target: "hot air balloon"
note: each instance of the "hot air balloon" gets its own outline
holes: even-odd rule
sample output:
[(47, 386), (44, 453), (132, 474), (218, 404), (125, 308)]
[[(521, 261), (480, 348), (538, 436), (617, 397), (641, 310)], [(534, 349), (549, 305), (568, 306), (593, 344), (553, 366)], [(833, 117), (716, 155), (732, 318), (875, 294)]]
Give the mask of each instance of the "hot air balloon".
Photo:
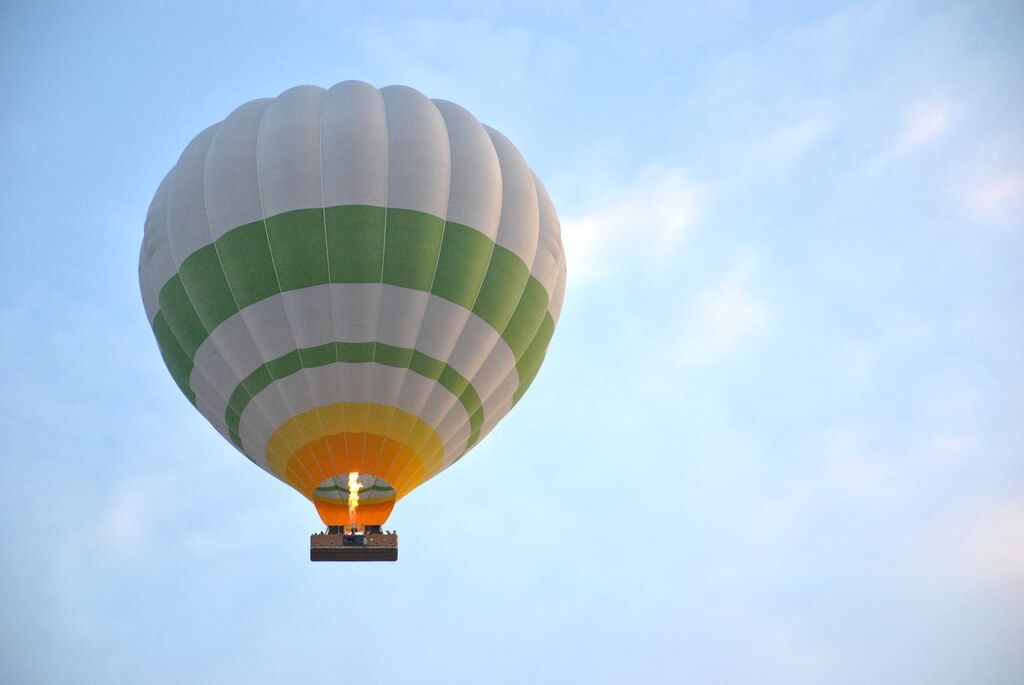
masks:
[(147, 215), (138, 269), (143, 303), (163, 360), (180, 390), (217, 431), (251, 461), (310, 500), (332, 535), (349, 525), (363, 545), (387, 545), (395, 541), (379, 532), (396, 502), (461, 458), (511, 410), (536, 377), (558, 320), (567, 280), (558, 217), (546, 190), (511, 142), (457, 105), (402, 86), (376, 87), (348, 80), (332, 87), (298, 86), (274, 98), (250, 101), (194, 137), (157, 189)]

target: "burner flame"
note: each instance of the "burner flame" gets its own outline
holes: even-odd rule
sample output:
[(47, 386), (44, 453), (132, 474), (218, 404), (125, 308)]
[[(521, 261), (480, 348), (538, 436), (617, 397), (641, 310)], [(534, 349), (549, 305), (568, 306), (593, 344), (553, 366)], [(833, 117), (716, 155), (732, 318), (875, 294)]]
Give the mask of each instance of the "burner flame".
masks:
[(349, 518), (350, 525), (355, 525), (355, 516), (359, 501), (359, 492), (361, 488), (361, 484), (359, 481), (359, 472), (352, 472), (348, 474), (348, 486), (349, 494), (348, 498)]

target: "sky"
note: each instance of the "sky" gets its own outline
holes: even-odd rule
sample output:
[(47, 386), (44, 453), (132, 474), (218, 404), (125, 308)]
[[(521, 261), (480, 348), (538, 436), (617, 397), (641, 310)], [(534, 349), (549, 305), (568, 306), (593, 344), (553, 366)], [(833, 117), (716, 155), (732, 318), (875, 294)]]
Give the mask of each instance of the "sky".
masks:
[[(0, 255), (0, 436), (0, 680), (12, 683), (351, 682), (582, 683), (1024, 683), (1024, 36), (1024, 11), (1014, 2), (597, 3), (549, 0), (536, 3), (0, 3)], [(541, 373), (522, 403), (466, 458), (401, 501), (388, 523), (402, 535), (397, 564), (310, 564), (307, 535), (322, 526), (309, 502), (244, 459), (182, 398), (161, 361), (137, 292), (137, 262), (146, 211), (158, 183), (191, 138), (244, 102), (308, 83), (326, 87), (346, 79), (407, 86), (460, 104), (513, 140), (552, 194), (561, 222), (570, 273), (564, 310)]]

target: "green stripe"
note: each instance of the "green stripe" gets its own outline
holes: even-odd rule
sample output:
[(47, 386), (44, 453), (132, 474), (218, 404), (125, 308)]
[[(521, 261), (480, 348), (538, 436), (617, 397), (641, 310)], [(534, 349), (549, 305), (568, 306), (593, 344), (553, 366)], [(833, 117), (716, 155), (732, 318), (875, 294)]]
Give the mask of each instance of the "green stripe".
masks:
[(523, 356), (517, 362), (517, 371), (520, 382), (519, 386), (513, 396), (513, 404), (517, 403), (532, 383), (538, 372), (544, 359), (547, 348), (554, 331), (554, 322), (551, 314), (547, 313)]
[[(537, 358), (535, 331), (542, 327), (550, 298), (545, 287), (531, 275), (522, 259), (475, 229), (418, 211), (357, 205), (295, 210), (238, 227), (186, 257), (178, 272), (165, 283), (159, 293), (160, 310), (152, 326), (167, 365), (181, 389), (194, 404), (195, 397), (188, 383), (196, 352), (211, 331), (244, 308), (285, 291), (333, 283), (385, 283), (431, 293), (469, 309), (501, 333), (516, 358)], [(459, 381), (410, 352), (401, 352), (397, 358), (376, 361), (406, 368), (458, 387)], [(299, 366), (322, 365), (306, 358), (308, 351), (297, 358)], [(525, 392), (522, 373), (518, 393)], [(242, 385), (253, 385), (252, 375)]]
[(152, 327), (155, 334), (160, 352), (173, 379), (183, 393), (194, 406), (195, 396), (189, 385), (189, 377), (192, 366), (192, 360), (182, 348), (177, 339), (171, 331), (162, 312), (158, 312), (153, 322)]
[[(513, 315), (519, 302), (524, 289), (531, 278), (527, 265), (514, 253), (504, 247), (495, 244), (488, 269), (474, 307), (472, 311), (498, 331), (502, 331)], [(517, 357), (522, 350), (513, 349)], [(537, 318), (543, 315), (542, 308)]]
[(381, 281), (386, 284), (422, 291), (430, 291), (445, 224), (444, 220), (425, 213), (388, 208), (387, 216), (385, 252)]
[(319, 346), (295, 350), (265, 364), (253, 372), (236, 387), (229, 400), (225, 416), (231, 440), (239, 449), (243, 449), (239, 431), (240, 419), (246, 407), (253, 397), (274, 382), (297, 372), (303, 368), (313, 368), (337, 362), (358, 363), (374, 362), (393, 367), (407, 369), (437, 382), (458, 398), (470, 419), (471, 434), (467, 443), (467, 449), (478, 440), (484, 417), (480, 397), (471, 384), (447, 364), (411, 349), (376, 343), (377, 355), (373, 356), (374, 343), (353, 343), (335, 342)]
[(190, 368), (197, 350), (202, 343), (208, 336), (208, 332), (187, 294), (183, 285), (180, 275), (176, 274), (162, 288), (159, 296), (160, 312), (164, 314), (168, 327), (173, 333), (179, 345), (188, 356)]
[(504, 330), (503, 337), (516, 354), (517, 359), (529, 352), (529, 346), (533, 344), (536, 333), (546, 319), (550, 319), (547, 310), (549, 299), (547, 291), (537, 280), (532, 278), (526, 284), (521, 297), (512, 316)]

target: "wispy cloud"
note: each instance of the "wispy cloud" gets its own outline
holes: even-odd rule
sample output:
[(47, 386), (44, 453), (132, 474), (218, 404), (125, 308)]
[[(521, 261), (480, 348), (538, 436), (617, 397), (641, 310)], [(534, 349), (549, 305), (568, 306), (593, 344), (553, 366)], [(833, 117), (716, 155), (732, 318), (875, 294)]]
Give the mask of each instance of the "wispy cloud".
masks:
[(685, 170), (677, 167), (647, 167), (627, 182), (609, 188), (581, 214), (562, 218), (562, 235), (570, 268), (576, 283), (610, 276), (632, 259), (644, 259), (657, 264), (669, 256), (683, 243), (699, 216), (702, 203), (702, 191)]
[(153, 538), (153, 533), (161, 518), (167, 514), (166, 505), (170, 499), (166, 493), (176, 491), (175, 477), (165, 474), (125, 481), (119, 487), (111, 504), (98, 523), (96, 530), (97, 541), (100, 547), (118, 555), (129, 556), (143, 553)]
[(915, 102), (904, 109), (901, 129), (895, 141), (885, 155), (886, 160), (896, 158), (938, 141), (950, 131), (959, 113), (960, 106), (950, 99), (935, 99)]
[(966, 200), (967, 207), (973, 214), (983, 217), (994, 217), (1007, 212), (1019, 211), (1024, 209), (1024, 173), (1020, 172), (992, 176), (976, 182), (967, 193)]
[(792, 123), (783, 125), (769, 132), (764, 138), (759, 146), (760, 158), (765, 164), (778, 168), (789, 168), (816, 145), (828, 139), (835, 129), (835, 122), (826, 117), (811, 117)]
[[(753, 536), (760, 541), (778, 542), (792, 538), (826, 516), (854, 507), (867, 511), (885, 510), (910, 512), (924, 500), (936, 482), (943, 482), (961, 472), (965, 464), (978, 459), (979, 441), (977, 435), (954, 424), (922, 435), (894, 436), (877, 419), (870, 421), (838, 421), (807, 437), (801, 449), (802, 469), (790, 472), (773, 488), (766, 488), (763, 493), (770, 493), (755, 510), (749, 525)], [(960, 504), (943, 500), (934, 506), (943, 512), (941, 528), (946, 531), (963, 530), (962, 539), (975, 539), (977, 531), (987, 528), (989, 516), (969, 515), (966, 523), (949, 512), (962, 508)], [(936, 536), (921, 553), (922, 557), (946, 549)], [(950, 518), (957, 518), (957, 525), (950, 525)]]
[(527, 109), (524, 93), (534, 92), (531, 86), (541, 76), (557, 78), (569, 57), (569, 50), (557, 41), (538, 42), (534, 32), (526, 28), (483, 19), (430, 16), (410, 19), (397, 25), (392, 22), (373, 22), (362, 31), (361, 44), (367, 58), (388, 81), (374, 84), (380, 86), (393, 82), (413, 85), (432, 98), (451, 99), (465, 105), (486, 123), (497, 126), (501, 123), (492, 119), (484, 105), (491, 105), (491, 113), (510, 110), (521, 112)]
[(953, 582), (960, 583), (966, 582), (976, 586), (1011, 585), (1024, 589), (1024, 494), (993, 501), (982, 501), (948, 512), (935, 519), (930, 533), (925, 542), (930, 546), (932, 567), (935, 572)]
[(1015, 500), (1003, 502), (982, 511), (969, 529), (969, 549), (966, 558), (970, 568), (977, 577), (990, 580), (1011, 581), (1024, 586), (1024, 497)]
[(814, 458), (797, 474), (790, 474), (754, 512), (750, 529), (755, 538), (769, 542), (781, 542), (799, 534), (832, 509), (856, 502), (861, 506), (868, 502), (893, 501), (905, 496), (907, 489), (892, 456), (879, 443), (877, 427), (857, 422), (840, 422), (827, 427), (809, 440)]
[(688, 365), (701, 365), (719, 362), (748, 344), (760, 334), (772, 318), (772, 310), (767, 301), (756, 292), (754, 281), (757, 265), (757, 254), (749, 251), (730, 267), (723, 277), (708, 286), (687, 310), (673, 342), (676, 358)]

